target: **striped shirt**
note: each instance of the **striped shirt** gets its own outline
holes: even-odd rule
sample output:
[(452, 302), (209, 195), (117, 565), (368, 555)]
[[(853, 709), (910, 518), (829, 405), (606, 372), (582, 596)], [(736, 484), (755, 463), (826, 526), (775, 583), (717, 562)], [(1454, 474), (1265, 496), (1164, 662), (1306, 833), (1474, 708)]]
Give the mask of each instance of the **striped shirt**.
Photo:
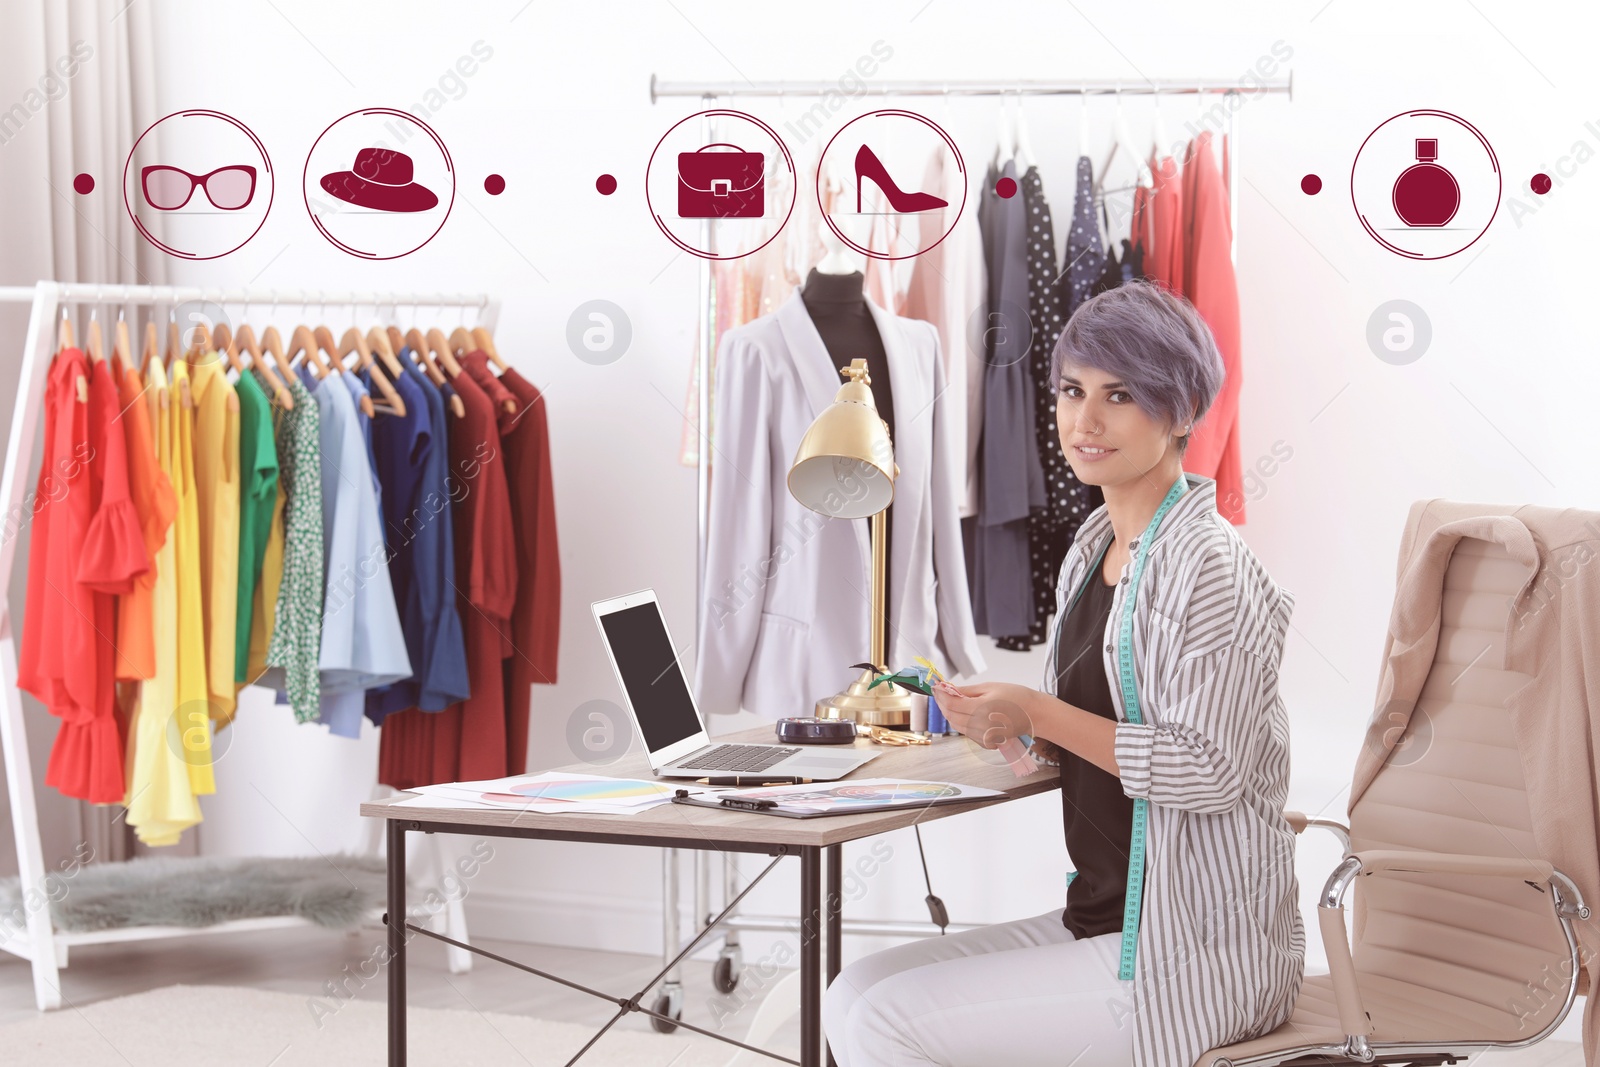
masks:
[[(1134, 1018), (1134, 1067), (1189, 1067), (1208, 1050), (1267, 1033), (1290, 1017), (1304, 974), (1304, 935), (1294, 865), (1294, 835), (1283, 815), (1290, 768), (1287, 712), (1278, 690), (1278, 670), (1295, 595), (1277, 586), (1231, 524), (1217, 513), (1215, 480), (1187, 473), (1188, 488), (1163, 519), (1151, 544), (1130, 543), (1134, 555), (1117, 587), (1102, 651), (1118, 720), (1114, 749), (1125, 795), (1148, 799), (1146, 864), (1132, 986), (1133, 1002), (1119, 1009)], [(1103, 504), (1081, 526), (1062, 564), (1054, 626), (1059, 626), (1067, 604), (1113, 531)], [(1116, 643), (1126, 592), (1139, 555), (1149, 554), (1133, 612), (1133, 666), (1143, 723), (1128, 722), (1118, 677)], [(1056, 692), (1055, 636), (1052, 629), (1044, 691)]]

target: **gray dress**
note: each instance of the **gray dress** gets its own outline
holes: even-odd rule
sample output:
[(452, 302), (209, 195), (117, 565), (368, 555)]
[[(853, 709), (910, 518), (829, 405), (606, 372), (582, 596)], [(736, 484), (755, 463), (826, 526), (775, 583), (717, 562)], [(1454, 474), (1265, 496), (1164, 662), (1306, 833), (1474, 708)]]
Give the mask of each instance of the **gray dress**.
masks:
[[(1028, 525), (1030, 511), (1045, 508), (1046, 493), (1034, 428), (1034, 387), (1028, 358), (1034, 338), (1030, 319), (1027, 250), (1027, 217), (1023, 197), (998, 198), (992, 181), (986, 181), (979, 215), (989, 276), (987, 328), (985, 332), (984, 421), (979, 451), (979, 512), (968, 528), (967, 546), (975, 628), (980, 634), (1005, 635), (1029, 633), (1036, 616)], [(999, 175), (1016, 180), (1015, 163), (1007, 162)]]

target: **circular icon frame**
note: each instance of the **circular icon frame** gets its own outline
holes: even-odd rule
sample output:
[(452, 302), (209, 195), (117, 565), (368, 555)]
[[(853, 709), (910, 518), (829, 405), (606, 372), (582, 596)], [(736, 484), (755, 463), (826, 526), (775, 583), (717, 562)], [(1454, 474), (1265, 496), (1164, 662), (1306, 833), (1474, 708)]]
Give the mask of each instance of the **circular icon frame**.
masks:
[[(457, 183), (453, 160), (442, 138), (425, 122), (409, 112), (392, 108), (375, 107), (358, 109), (341, 116), (328, 125), (317, 137), (308, 151), (302, 175), (302, 195), (308, 214), (318, 231), (331, 244), (354, 257), (369, 261), (380, 261), (397, 259), (413, 253), (426, 246), (443, 228), (453, 209)], [(370, 115), (386, 115), (399, 118), (419, 128), (433, 140), (442, 155), (446, 171), (450, 177), (450, 195), (437, 227), (420, 243), (408, 250), (390, 255), (381, 255), (354, 248), (332, 234), (312, 209), (306, 185), (309, 180), (310, 165), (318, 145), (335, 126), (349, 118)]]
[[(217, 259), (236, 251), (248, 244), (260, 231), (270, 213), (276, 190), (276, 173), (271, 164), (270, 157), (261, 139), (242, 121), (228, 114), (210, 109), (194, 108), (169, 113), (149, 125), (136, 139), (126, 157), (122, 179), (122, 193), (126, 211), (140, 234), (154, 247), (175, 258), (193, 261)], [(174, 118), (202, 116), (219, 119), (233, 125), (248, 137), (260, 154), (266, 173), (270, 179), (266, 206), (257, 225), (245, 239), (227, 250), (210, 255), (201, 255), (179, 250), (154, 236), (139, 217), (128, 195), (128, 182), (129, 172), (141, 142), (162, 123)]]
[[(760, 118), (745, 112), (729, 109), (708, 109), (685, 116), (666, 130), (653, 149), (647, 162), (644, 185), (646, 203), (652, 218), (665, 236), (678, 248), (702, 259), (725, 261), (743, 258), (765, 248), (783, 231), (792, 216), (798, 193), (797, 171), (790, 151), (776, 131)], [(719, 255), (690, 245), (671, 231), (650, 199), (650, 173), (657, 155), (668, 138), (680, 127), (692, 119), (719, 116), (732, 117), (748, 121), (762, 130), (777, 145), (789, 170), (794, 191), (782, 220), (767, 239), (754, 247), (734, 255)]]
[[(1504, 175), (1495, 152), (1485, 136), (1470, 122), (1456, 114), (1438, 109), (1410, 109), (1391, 116), (1373, 129), (1358, 148), (1351, 169), (1350, 187), (1352, 206), (1363, 227), (1370, 237), (1384, 248), (1403, 258), (1421, 261), (1445, 259), (1464, 251), (1482, 238), (1495, 218), (1504, 196)], [(1457, 248), (1439, 255), (1427, 255), (1401, 247), (1379, 234), (1361, 207), (1356, 194), (1356, 173), (1361, 161), (1362, 153), (1375, 136), (1387, 126), (1400, 118), (1432, 117), (1445, 119), (1456, 124), (1471, 134), (1482, 146), (1495, 176), (1495, 203), (1481, 229), (1469, 241)]]
[(914, 119), (929, 127), (939, 134), (951, 152), (961, 175), (962, 200), (944, 233), (927, 247), (905, 255), (889, 255), (874, 251), (858, 243), (841, 231), (824, 208), (822, 197), (824, 166), (819, 162), (815, 189), (819, 213), (832, 232), (848, 247), (871, 258), (887, 261), (895, 261), (914, 258), (932, 250), (949, 237), (963, 214), (968, 197), (968, 181), (964, 160), (954, 140), (941, 126), (922, 114), (901, 109), (882, 109), (862, 114), (846, 123), (835, 132), (823, 149), (819, 159), (824, 161), (834, 142), (849, 127), (865, 119), (879, 117), (897, 117)]

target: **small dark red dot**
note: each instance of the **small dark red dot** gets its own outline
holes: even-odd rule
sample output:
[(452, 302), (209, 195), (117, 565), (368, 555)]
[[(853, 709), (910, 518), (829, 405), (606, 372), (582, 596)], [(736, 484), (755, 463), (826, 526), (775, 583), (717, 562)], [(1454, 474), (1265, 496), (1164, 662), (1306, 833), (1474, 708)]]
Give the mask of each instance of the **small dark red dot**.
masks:
[(1531, 187), (1534, 192), (1541, 195), (1548, 193), (1552, 187), (1552, 180), (1546, 173), (1536, 173), (1531, 180)]
[(996, 182), (995, 189), (996, 194), (1001, 198), (1008, 199), (1012, 197), (1016, 194), (1018, 187), (1014, 179), (1007, 177), (1002, 177)]
[(491, 174), (484, 180), (484, 187), (487, 193), (491, 195), (498, 195), (502, 193), (506, 186), (505, 178), (498, 174)]
[(1303, 192), (1308, 195), (1314, 195), (1321, 191), (1322, 185), (1322, 180), (1318, 175), (1312, 174), (1307, 174), (1301, 180), (1300, 186)]
[(78, 173), (73, 180), (73, 187), (76, 192), (81, 195), (85, 195), (91, 193), (95, 187), (95, 180), (89, 173)]
[(611, 174), (603, 173), (596, 180), (595, 185), (598, 192), (603, 195), (611, 195), (617, 190), (617, 180)]

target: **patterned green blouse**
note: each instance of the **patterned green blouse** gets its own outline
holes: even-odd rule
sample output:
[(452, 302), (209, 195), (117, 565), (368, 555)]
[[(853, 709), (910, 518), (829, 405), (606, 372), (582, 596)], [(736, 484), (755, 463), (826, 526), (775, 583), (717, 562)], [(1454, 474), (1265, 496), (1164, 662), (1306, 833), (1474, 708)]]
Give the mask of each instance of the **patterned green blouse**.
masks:
[(318, 406), (302, 382), (291, 378), (285, 382), (294, 402), (293, 409), (280, 413), (277, 429), (277, 448), (281, 482), (285, 487), (283, 572), (276, 607), (276, 618), (267, 654), (267, 665), (283, 669), (280, 687), (286, 691), (297, 722), (315, 721), (320, 707), (319, 665), (324, 574), (323, 523)]

